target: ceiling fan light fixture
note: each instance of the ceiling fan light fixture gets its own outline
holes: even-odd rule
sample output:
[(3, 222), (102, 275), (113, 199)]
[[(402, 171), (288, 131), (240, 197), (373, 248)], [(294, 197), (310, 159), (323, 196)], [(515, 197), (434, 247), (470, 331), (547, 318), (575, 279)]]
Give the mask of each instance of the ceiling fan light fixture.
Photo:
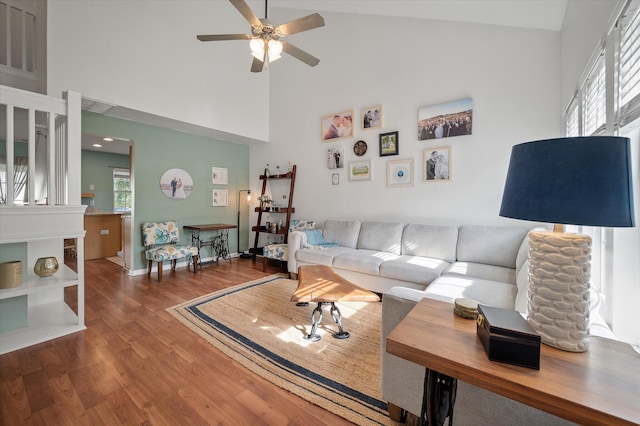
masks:
[(255, 57), (256, 54), (264, 54), (264, 42), (262, 39), (258, 38), (253, 38), (252, 40), (251, 38), (249, 45), (250, 45), (250, 49), (252, 53)]
[(279, 58), (281, 53), (282, 53), (283, 48), (282, 43), (278, 40), (271, 39), (268, 43), (269, 56), (276, 56)]
[(280, 58), (282, 53), (286, 53), (312, 67), (317, 65), (320, 61), (315, 57), (287, 42), (282, 41), (278, 39), (324, 26), (324, 19), (317, 12), (279, 25), (276, 25), (267, 18), (268, 4), (265, 0), (265, 18), (261, 19), (256, 16), (245, 0), (228, 0), (251, 26), (250, 34), (213, 34), (197, 35), (197, 39), (203, 42), (233, 40), (249, 40), (251, 55), (255, 58), (252, 63), (251, 72), (257, 73), (266, 70), (268, 63)]
[(268, 62), (272, 62), (277, 60), (281, 58), (281, 54), (283, 49), (282, 42), (272, 39), (265, 43), (265, 41), (259, 38), (251, 39), (250, 44), (251, 55), (257, 59), (263, 62), (265, 55), (264, 49), (266, 43), (268, 48), (267, 54)]

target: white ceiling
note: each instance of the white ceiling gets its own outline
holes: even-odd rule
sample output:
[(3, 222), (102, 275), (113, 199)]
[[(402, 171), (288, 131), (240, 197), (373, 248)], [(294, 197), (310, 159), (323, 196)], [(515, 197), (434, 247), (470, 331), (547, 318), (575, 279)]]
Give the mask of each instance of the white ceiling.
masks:
[[(270, 8), (279, 8), (302, 9), (320, 12), (324, 11), (331, 12), (364, 14), (468, 22), (550, 30), (558, 31), (561, 29), (565, 11), (568, 0), (391, 0), (272, 0), (268, 2)], [(247, 1), (260, 18), (264, 13), (264, 2), (258, 1)]]
[[(568, 0), (272, 0), (268, 2), (269, 9), (283, 8), (317, 12), (347, 13), (416, 18), (488, 24), (557, 31), (561, 29)], [(210, 137), (239, 142), (252, 142), (246, 138), (239, 141), (237, 136), (152, 115), (115, 105), (111, 105), (83, 98), (83, 109), (99, 113), (158, 126), (164, 126), (174, 129)], [(101, 138), (109, 135), (95, 135), (83, 134), (82, 145), (84, 149), (124, 154), (128, 154), (130, 142), (122, 140), (106, 143)], [(260, 0), (246, 0), (257, 16), (264, 16), (265, 1)], [(103, 143), (103, 148), (92, 147), (93, 143)]]

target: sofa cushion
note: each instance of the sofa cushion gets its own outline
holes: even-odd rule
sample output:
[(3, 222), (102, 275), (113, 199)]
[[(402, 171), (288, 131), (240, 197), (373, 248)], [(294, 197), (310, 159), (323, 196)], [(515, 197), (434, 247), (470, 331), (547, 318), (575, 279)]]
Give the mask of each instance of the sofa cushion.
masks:
[(442, 275), (484, 279), (494, 281), (504, 282), (510, 284), (516, 284), (516, 270), (511, 268), (506, 268), (501, 266), (497, 266), (470, 262), (455, 262), (448, 267), (443, 273)]
[(336, 243), (341, 246), (356, 249), (361, 225), (359, 221), (335, 220), (326, 220), (322, 227), (324, 239), (328, 242)]
[(426, 286), (441, 275), (444, 270), (449, 266), (449, 263), (440, 259), (417, 256), (406, 256), (404, 255), (397, 258), (384, 261), (380, 266), (379, 271), (379, 275), (383, 277), (422, 284)]
[(386, 260), (397, 258), (398, 256), (390, 253), (370, 250), (359, 249), (340, 254), (333, 259), (333, 267), (373, 275), (379, 275), (379, 266)]
[(300, 249), (295, 252), (295, 256), (296, 260), (302, 262), (332, 266), (334, 257), (341, 254), (356, 250), (344, 247), (328, 247), (330, 248), (316, 249), (312, 248)]
[(448, 262), (452, 262), (456, 260), (456, 250), (458, 235), (458, 228), (453, 226), (441, 226), (417, 224), (409, 224), (404, 227), (402, 242), (402, 254), (410, 256), (419, 256), (444, 260)]
[(495, 281), (451, 276), (442, 276), (437, 279), (426, 288), (425, 293), (426, 297), (447, 302), (453, 304), (456, 298), (467, 298), (472, 299), (486, 305), (507, 309), (514, 309), (514, 300), (516, 296), (517, 289), (515, 285)]
[(466, 225), (460, 227), (459, 231), (457, 249), (457, 261), (470, 262), (514, 268), (516, 267), (516, 258), (518, 251), (525, 236), (528, 232), (529, 228), (521, 227), (485, 226), (475, 225)]
[(373, 222), (365, 222), (361, 224), (357, 248), (361, 249), (388, 252), (393, 254), (400, 255), (401, 251), (402, 235), (405, 224), (397, 223)]

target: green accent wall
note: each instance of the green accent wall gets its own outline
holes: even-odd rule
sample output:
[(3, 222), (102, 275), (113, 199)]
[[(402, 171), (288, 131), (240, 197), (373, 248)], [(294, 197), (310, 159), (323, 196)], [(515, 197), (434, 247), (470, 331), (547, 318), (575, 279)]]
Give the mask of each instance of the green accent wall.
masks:
[[(177, 220), (180, 225), (215, 223), (237, 224), (237, 194), (239, 189), (249, 188), (249, 146), (229, 142), (87, 112), (82, 113), (82, 131), (92, 134), (130, 139), (133, 143), (132, 177), (134, 202), (132, 231), (133, 237), (134, 263), (132, 270), (146, 268), (140, 228), (145, 221)], [(175, 167), (188, 172), (193, 181), (193, 190), (186, 199), (178, 200), (167, 198), (160, 189), (160, 179), (164, 172)], [(228, 185), (212, 185), (211, 170), (213, 166), (228, 168)], [(212, 193), (214, 188), (228, 190), (229, 205), (225, 207), (212, 207)], [(237, 230), (233, 229), (229, 233), (230, 252), (237, 252)], [(181, 229), (181, 243), (191, 243), (190, 233)], [(241, 241), (248, 240), (248, 230), (243, 230)], [(82, 183), (83, 193), (86, 184), (83, 179)], [(85, 167), (83, 162), (83, 177)], [(205, 257), (211, 254), (204, 253)]]
[[(81, 182), (81, 193), (93, 193), (94, 208), (102, 212), (113, 212), (113, 168), (129, 168), (129, 156), (125, 155), (99, 152), (95, 151), (83, 150), (81, 158), (82, 163)], [(82, 198), (82, 204), (89, 206), (91, 198)], [(94, 185), (94, 189), (90, 189), (90, 185)]]
[(27, 295), (0, 300), (0, 333), (4, 333), (8, 331), (14, 330), (28, 326), (28, 304)]

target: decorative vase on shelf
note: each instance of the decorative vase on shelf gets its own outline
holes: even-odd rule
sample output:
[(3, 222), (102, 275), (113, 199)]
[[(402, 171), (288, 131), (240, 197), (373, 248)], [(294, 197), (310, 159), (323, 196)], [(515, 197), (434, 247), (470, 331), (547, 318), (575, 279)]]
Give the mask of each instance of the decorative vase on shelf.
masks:
[(17, 287), (21, 285), (22, 277), (22, 261), (10, 261), (6, 262), (0, 263), (0, 289), (6, 289), (13, 288)]
[(57, 259), (52, 256), (50, 257), (45, 257), (37, 259), (34, 268), (34, 273), (40, 277), (47, 277), (51, 276), (57, 272), (59, 267)]

